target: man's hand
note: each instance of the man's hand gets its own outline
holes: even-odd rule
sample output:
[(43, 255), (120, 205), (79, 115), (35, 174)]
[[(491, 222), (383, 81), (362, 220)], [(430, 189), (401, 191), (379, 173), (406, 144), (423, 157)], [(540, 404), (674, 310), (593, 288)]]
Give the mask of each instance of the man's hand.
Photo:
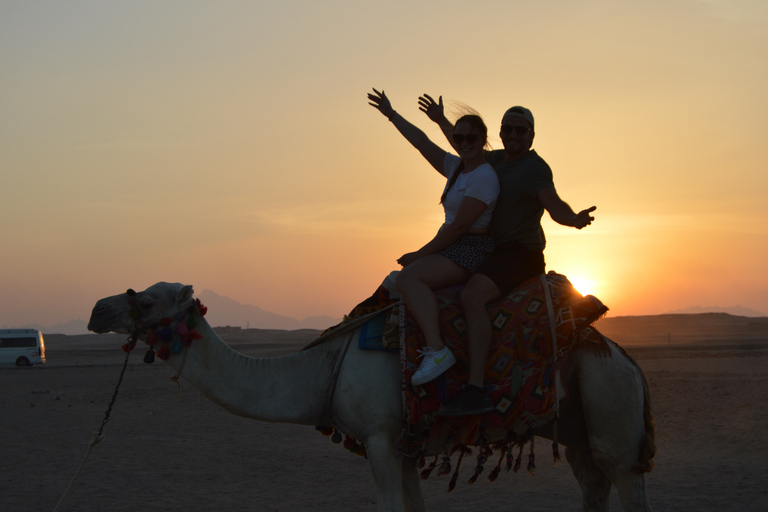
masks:
[(430, 120), (439, 124), (445, 119), (444, 112), (444, 108), (442, 96), (439, 97), (439, 102), (435, 102), (434, 99), (427, 94), (419, 97), (418, 101), (420, 110), (425, 113), (426, 113)]
[(581, 229), (591, 224), (594, 219), (595, 218), (589, 214), (597, 209), (595, 205), (589, 208), (581, 211), (574, 216), (573, 225), (576, 229)]

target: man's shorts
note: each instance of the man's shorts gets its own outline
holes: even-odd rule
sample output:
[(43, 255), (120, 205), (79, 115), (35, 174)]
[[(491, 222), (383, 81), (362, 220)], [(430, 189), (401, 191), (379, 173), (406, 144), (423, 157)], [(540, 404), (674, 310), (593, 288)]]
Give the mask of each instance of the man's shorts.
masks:
[(477, 269), (476, 273), (482, 274), (491, 279), (497, 285), (502, 297), (507, 295), (511, 290), (521, 284), (526, 280), (544, 273), (545, 269), (545, 263), (543, 251), (532, 251), (516, 240), (511, 240), (497, 245), (493, 253), (487, 261)]

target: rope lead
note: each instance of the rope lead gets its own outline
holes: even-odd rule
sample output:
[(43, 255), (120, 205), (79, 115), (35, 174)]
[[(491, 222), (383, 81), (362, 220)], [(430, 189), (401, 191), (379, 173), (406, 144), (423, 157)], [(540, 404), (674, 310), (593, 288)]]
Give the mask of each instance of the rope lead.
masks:
[(128, 339), (127, 349), (125, 350), (126, 354), (121, 372), (101, 425), (98, 431), (94, 432), (85, 455), (72, 480), (52, 512), (57, 512), (72, 488), (80, 474), (94, 447), (104, 440), (103, 433), (104, 429), (110, 418), (111, 411), (114, 404), (125, 372), (127, 368), (128, 359), (131, 352), (135, 345), (135, 336), (130, 336)]

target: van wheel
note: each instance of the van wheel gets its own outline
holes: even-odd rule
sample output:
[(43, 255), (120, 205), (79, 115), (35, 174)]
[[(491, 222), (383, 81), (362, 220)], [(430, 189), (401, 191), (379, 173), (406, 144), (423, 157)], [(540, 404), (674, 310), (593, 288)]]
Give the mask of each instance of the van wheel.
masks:
[(32, 366), (32, 365), (29, 359), (25, 357), (21, 357), (16, 360), (16, 365), (20, 367), (28, 366)]

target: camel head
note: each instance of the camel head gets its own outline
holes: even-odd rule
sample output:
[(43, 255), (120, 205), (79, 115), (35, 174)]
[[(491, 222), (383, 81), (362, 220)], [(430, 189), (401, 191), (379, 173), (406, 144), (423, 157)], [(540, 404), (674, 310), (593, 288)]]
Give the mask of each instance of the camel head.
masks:
[(196, 302), (193, 297), (193, 286), (176, 283), (160, 282), (139, 293), (130, 289), (125, 293), (104, 298), (98, 301), (94, 307), (88, 325), (88, 329), (96, 333), (102, 333), (113, 332), (130, 335), (136, 334), (140, 339), (146, 339), (147, 334), (159, 325), (166, 319), (174, 319), (181, 313), (186, 311), (195, 306)]

